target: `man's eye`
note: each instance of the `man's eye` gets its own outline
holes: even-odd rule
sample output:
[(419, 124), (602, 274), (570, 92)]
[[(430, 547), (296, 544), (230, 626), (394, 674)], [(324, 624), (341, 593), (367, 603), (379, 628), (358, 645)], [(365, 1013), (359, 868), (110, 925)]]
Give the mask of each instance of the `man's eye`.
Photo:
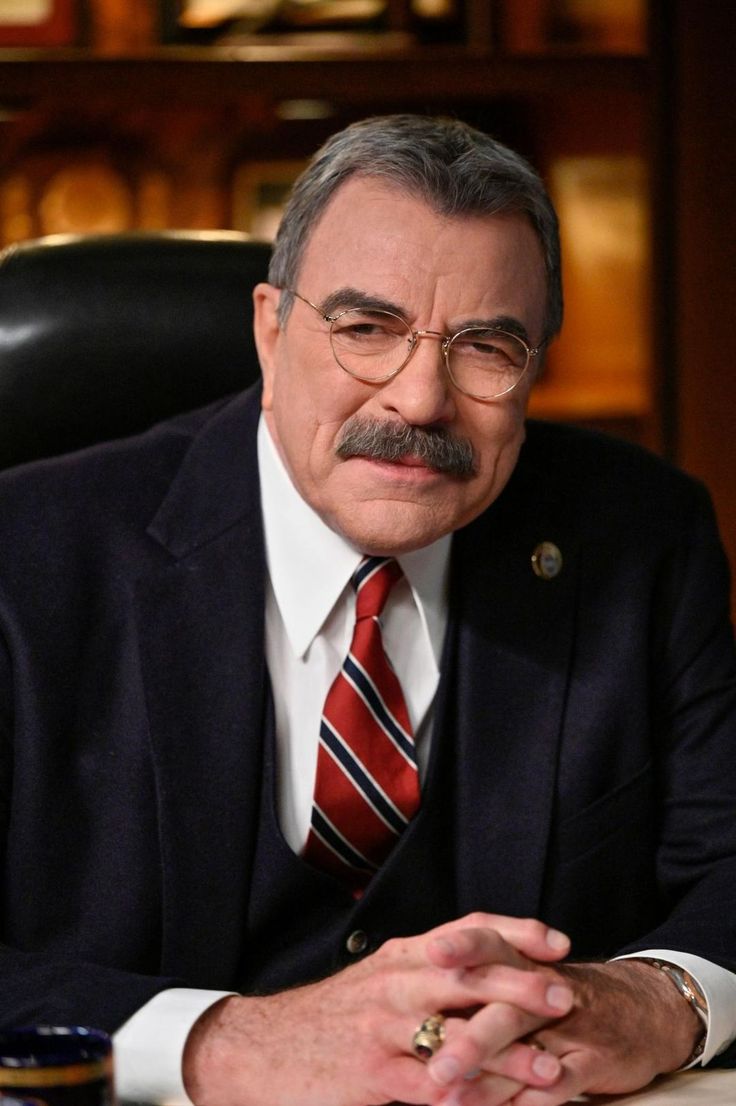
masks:
[(356, 323), (348, 324), (341, 332), (357, 337), (363, 337), (382, 336), (387, 333), (386, 327), (375, 323), (364, 322), (362, 323)]
[(482, 333), (478, 335), (469, 334), (460, 337), (453, 343), (452, 352), (456, 357), (466, 360), (471, 360), (497, 368), (522, 365), (526, 356), (526, 351), (523, 345), (514, 338), (495, 335), (486, 335)]
[(466, 338), (455, 342), (454, 347), (460, 354), (467, 355), (475, 355), (498, 358), (508, 356), (508, 351), (489, 340)]
[(376, 315), (354, 312), (347, 312), (344, 317), (338, 320), (333, 329), (334, 336), (340, 341), (373, 346), (393, 343), (399, 338), (403, 337), (406, 329), (399, 319), (384, 318)]

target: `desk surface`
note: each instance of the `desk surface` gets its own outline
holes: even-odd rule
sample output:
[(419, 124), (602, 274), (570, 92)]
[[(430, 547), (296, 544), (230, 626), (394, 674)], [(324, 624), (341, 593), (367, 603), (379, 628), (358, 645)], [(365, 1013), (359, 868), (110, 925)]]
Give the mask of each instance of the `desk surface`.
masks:
[(662, 1078), (647, 1088), (631, 1095), (607, 1097), (596, 1097), (590, 1100), (596, 1106), (602, 1106), (609, 1103), (613, 1106), (702, 1106), (736, 1106), (736, 1071), (719, 1070), (714, 1071), (688, 1072)]
[[(657, 1106), (736, 1106), (736, 1069), (699, 1072), (688, 1072), (659, 1079), (648, 1088), (630, 1095), (618, 1096), (596, 1096), (588, 1100), (591, 1106)], [(150, 1103), (136, 1103), (121, 1099), (120, 1106), (156, 1106)], [(157, 1106), (177, 1106), (177, 1104), (158, 1103)]]
[[(736, 1069), (732, 1071), (725, 1070), (683, 1073), (658, 1080), (648, 1088), (630, 1095), (607, 1097), (597, 1096), (589, 1100), (591, 1106), (666, 1106), (736, 1106)], [(153, 1106), (153, 1104), (121, 1102), (121, 1106)]]

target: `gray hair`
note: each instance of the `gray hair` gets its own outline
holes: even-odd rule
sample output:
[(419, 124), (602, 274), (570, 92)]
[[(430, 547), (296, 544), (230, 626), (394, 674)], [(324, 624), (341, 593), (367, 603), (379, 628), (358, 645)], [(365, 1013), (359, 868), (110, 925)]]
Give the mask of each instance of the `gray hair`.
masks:
[[(293, 188), (276, 238), (269, 270), (269, 281), (279, 289), (294, 288), (308, 238), (336, 190), (351, 176), (379, 177), (422, 199), (441, 214), (451, 216), (477, 216), (520, 213), (528, 217), (542, 247), (547, 277), (547, 295), (544, 341), (551, 339), (560, 329), (563, 312), (558, 224), (557, 216), (540, 177), (519, 154), (480, 131), (458, 120), (402, 114), (370, 118), (353, 124), (331, 137), (318, 151)], [(279, 320), (283, 326), (294, 298), (284, 291), (279, 304)]]

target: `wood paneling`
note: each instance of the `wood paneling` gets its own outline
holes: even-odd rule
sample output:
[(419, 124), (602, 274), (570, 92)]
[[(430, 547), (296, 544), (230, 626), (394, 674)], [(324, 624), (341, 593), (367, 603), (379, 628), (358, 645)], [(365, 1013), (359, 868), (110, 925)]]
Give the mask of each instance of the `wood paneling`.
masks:
[[(675, 130), (672, 157), (674, 200), (674, 261), (677, 278), (672, 324), (674, 365), (677, 401), (677, 458), (684, 467), (704, 480), (713, 494), (732, 569), (736, 574), (736, 112), (734, 108), (733, 62), (736, 55), (736, 6), (729, 0), (710, 0), (706, 5), (680, 0), (671, 4), (673, 24), (672, 57)], [(736, 596), (732, 608), (736, 615)]]

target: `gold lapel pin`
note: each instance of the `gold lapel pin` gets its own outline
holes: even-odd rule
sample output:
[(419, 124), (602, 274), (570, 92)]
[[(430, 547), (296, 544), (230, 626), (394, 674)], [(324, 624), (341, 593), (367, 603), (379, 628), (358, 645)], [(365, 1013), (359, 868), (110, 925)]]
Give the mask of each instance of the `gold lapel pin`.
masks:
[(551, 580), (558, 576), (562, 568), (563, 562), (562, 554), (557, 546), (551, 542), (545, 541), (538, 544), (534, 550), (531, 559), (533, 571), (539, 577), (546, 580)]

